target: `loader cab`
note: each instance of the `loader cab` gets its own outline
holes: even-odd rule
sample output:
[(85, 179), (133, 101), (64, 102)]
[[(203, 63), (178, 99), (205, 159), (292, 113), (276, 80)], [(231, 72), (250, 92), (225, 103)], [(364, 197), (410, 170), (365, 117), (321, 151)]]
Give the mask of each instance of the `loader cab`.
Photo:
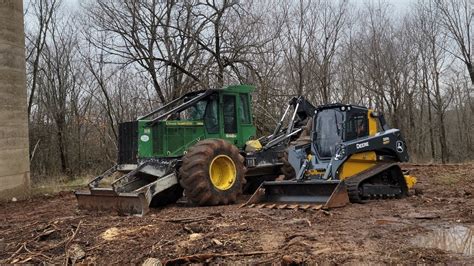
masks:
[(338, 144), (375, 135), (380, 129), (379, 123), (374, 115), (372, 115), (373, 111), (364, 107), (350, 105), (336, 104), (332, 104), (318, 107), (315, 113), (312, 133), (313, 143), (313, 153), (318, 155), (321, 160), (329, 160), (335, 154)]

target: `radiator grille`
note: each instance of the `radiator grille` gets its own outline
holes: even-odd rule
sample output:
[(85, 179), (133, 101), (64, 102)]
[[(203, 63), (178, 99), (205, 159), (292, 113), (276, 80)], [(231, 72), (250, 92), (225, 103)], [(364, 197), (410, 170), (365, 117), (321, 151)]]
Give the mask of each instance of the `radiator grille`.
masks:
[(118, 158), (118, 164), (137, 164), (137, 156), (138, 146), (137, 142), (138, 138), (138, 121), (134, 121), (132, 122), (125, 122), (119, 124), (119, 137), (118, 141), (119, 145)]

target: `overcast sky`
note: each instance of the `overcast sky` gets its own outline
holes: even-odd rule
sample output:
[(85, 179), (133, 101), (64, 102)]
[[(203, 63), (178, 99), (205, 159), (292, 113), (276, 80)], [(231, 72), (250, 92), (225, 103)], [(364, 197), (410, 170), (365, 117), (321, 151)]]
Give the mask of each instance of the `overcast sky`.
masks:
[[(416, 0), (382, 0), (382, 2), (386, 2), (390, 4), (399, 11), (406, 11), (410, 4), (416, 2)], [(67, 4), (73, 6), (71, 7), (78, 6), (79, 6), (79, 3), (84, 2), (89, 0), (62, 0)], [(350, 2), (355, 4), (357, 5), (361, 5), (368, 2), (379, 2), (376, 0), (349, 0)], [(30, 0), (23, 0), (25, 4), (25, 7)], [(276, 4), (277, 3), (281, 0), (275, 0)]]
[[(389, 13), (395, 17), (400, 17), (404, 15), (411, 5), (417, 2), (419, 0), (349, 0), (349, 3), (353, 4), (357, 6), (362, 6), (368, 3), (375, 4), (379, 2), (383, 3), (387, 3), (389, 5), (394, 8), (394, 12)], [(63, 0), (65, 5), (66, 9), (74, 10), (80, 7), (80, 4), (85, 2), (96, 1), (94, 0)], [(31, 0), (23, 0), (24, 4), (24, 8), (26, 9)], [(25, 18), (25, 27), (28, 28), (28, 23), (30, 19), (27, 15)], [(282, 0), (274, 0), (275, 4), (281, 3)], [(116, 0), (119, 1), (121, 0)]]

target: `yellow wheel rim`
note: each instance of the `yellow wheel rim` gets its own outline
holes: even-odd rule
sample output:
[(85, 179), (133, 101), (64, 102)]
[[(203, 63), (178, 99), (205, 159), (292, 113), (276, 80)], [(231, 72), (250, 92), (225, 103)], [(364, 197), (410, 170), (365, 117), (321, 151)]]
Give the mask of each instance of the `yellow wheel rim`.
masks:
[(229, 156), (225, 155), (217, 155), (211, 162), (209, 168), (209, 173), (211, 182), (216, 189), (222, 190), (226, 190), (232, 187), (235, 182), (236, 178), (236, 169), (235, 165), (233, 161)]

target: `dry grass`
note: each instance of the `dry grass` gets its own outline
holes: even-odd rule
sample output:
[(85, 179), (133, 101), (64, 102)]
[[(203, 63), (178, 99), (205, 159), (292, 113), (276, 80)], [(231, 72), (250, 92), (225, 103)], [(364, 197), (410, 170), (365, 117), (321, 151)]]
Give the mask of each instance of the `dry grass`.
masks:
[(45, 194), (52, 194), (57, 193), (63, 191), (68, 191), (75, 190), (79, 188), (87, 186), (88, 182), (91, 180), (92, 176), (80, 176), (72, 178), (63, 176), (48, 178), (43, 178), (33, 183), (31, 189), (32, 195)]
[(460, 184), (468, 184), (474, 181), (474, 176), (471, 174), (474, 169), (474, 164), (471, 162), (469, 163), (453, 165), (448, 164), (444, 165), (439, 165), (440, 169), (435, 169), (437, 170), (432, 171), (432, 175), (433, 181), (436, 184), (450, 186), (457, 186)]
[(15, 198), (17, 200), (23, 200), (30, 199), (37, 196), (42, 196), (53, 195), (63, 191), (73, 191), (80, 188), (87, 186), (88, 182), (91, 180), (92, 176), (80, 176), (72, 178), (63, 176), (57, 176), (55, 177), (51, 177), (33, 178), (30, 188), (20, 187), (4, 191), (2, 191), (2, 195), (0, 198), (0, 202), (5, 201), (10, 201)]

